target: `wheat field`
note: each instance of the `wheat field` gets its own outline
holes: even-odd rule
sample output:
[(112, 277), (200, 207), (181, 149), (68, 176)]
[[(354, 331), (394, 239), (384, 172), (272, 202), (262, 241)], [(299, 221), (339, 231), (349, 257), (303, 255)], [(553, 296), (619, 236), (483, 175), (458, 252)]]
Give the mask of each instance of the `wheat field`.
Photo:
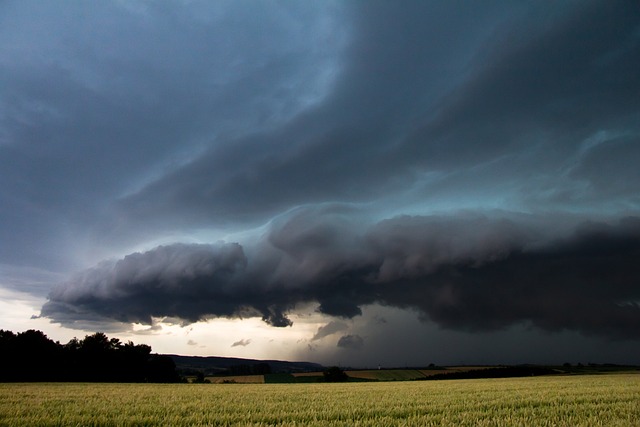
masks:
[(543, 377), (500, 379), (326, 384), (179, 384), (167, 385), (129, 384), (92, 384), (38, 383), (0, 384), (0, 426), (146, 426), (161, 425), (184, 426), (531, 426), (627, 426), (640, 425), (640, 374), (611, 374), (605, 375)]

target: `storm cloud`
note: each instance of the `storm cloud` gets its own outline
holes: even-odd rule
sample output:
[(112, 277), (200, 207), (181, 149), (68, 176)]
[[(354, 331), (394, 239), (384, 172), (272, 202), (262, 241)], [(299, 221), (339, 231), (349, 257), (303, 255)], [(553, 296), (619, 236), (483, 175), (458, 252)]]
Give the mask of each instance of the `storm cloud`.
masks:
[[(296, 228), (302, 219), (296, 216), (271, 232), (255, 253), (256, 263), (246, 255), (239, 244), (207, 245), (175, 245), (157, 248), (142, 254), (132, 254), (117, 262), (98, 266), (55, 288), (41, 314), (63, 322), (70, 310), (77, 317), (85, 313), (130, 322), (151, 323), (152, 318), (177, 317), (191, 323), (212, 316), (239, 317), (260, 316), (272, 326), (287, 326), (291, 323), (286, 314), (302, 304), (317, 303), (320, 313), (349, 319), (360, 314), (362, 306), (375, 303), (418, 310), (425, 317), (445, 328), (471, 331), (496, 330), (527, 322), (546, 330), (568, 330), (619, 338), (638, 338), (640, 329), (640, 293), (637, 281), (640, 273), (637, 260), (640, 255), (640, 218), (627, 218), (615, 224), (583, 223), (563, 237), (551, 239), (510, 219), (493, 219), (482, 216), (440, 217), (399, 217), (375, 224), (360, 233), (341, 230), (337, 224), (313, 224), (317, 219), (312, 215), (306, 220), (306, 227)], [(331, 322), (315, 335), (321, 337), (339, 331), (341, 323)], [(343, 250), (338, 255), (334, 250), (337, 246)]]
[(358, 335), (344, 335), (338, 340), (337, 347), (348, 349), (352, 349), (357, 350), (361, 349), (364, 345), (364, 339)]
[[(232, 223), (270, 217), (294, 206), (322, 202), (369, 202), (405, 194), (401, 204), (440, 204), (442, 199), (464, 205), (493, 205), (497, 193), (515, 206), (530, 206), (543, 201), (548, 208), (589, 207), (595, 200), (609, 205), (638, 199), (636, 168), (613, 153), (635, 151), (638, 132), (640, 47), (637, 34), (640, 12), (632, 2), (591, 2), (576, 10), (494, 3), (471, 5), (458, 14), (427, 1), (401, 7), (384, 1), (371, 8), (364, 7), (357, 22), (360, 36), (351, 41), (349, 60), (340, 73), (335, 91), (317, 108), (290, 121), (276, 131), (255, 133), (204, 153), (201, 157), (120, 201), (120, 213), (135, 218), (152, 217), (207, 222), (210, 216)], [(612, 153), (604, 162), (615, 190), (597, 184), (606, 174), (585, 166), (598, 147)], [(508, 12), (527, 15), (527, 20), (508, 22), (499, 20), (490, 28), (484, 22)], [(244, 166), (231, 171), (223, 165), (240, 162)], [(620, 138), (632, 139), (622, 149)], [(452, 50), (458, 44), (466, 48)]]
[(331, 321), (325, 325), (318, 328), (317, 333), (312, 337), (311, 341), (319, 340), (327, 336), (332, 335), (338, 332), (348, 329), (348, 327), (345, 323), (338, 321)]
[[(456, 3), (431, 1), (315, 2), (105, 2), (91, 6), (72, 1), (57, 5), (28, 0), (0, 3), (0, 258), (0, 290), (37, 298), (42, 317), (72, 328), (127, 328), (132, 324), (191, 323), (217, 318), (258, 318), (275, 327), (287, 327), (310, 305), (323, 315), (308, 333), (314, 346), (323, 347), (338, 333), (366, 337), (368, 350), (376, 341), (376, 330), (392, 328), (396, 311), (415, 314), (441, 331), (489, 332), (533, 326), (538, 331), (569, 331), (589, 337), (639, 340), (638, 248), (640, 237), (640, 3), (626, 0), (569, 2), (496, 0)], [(357, 318), (374, 306), (392, 308), (390, 320), (357, 329)]]

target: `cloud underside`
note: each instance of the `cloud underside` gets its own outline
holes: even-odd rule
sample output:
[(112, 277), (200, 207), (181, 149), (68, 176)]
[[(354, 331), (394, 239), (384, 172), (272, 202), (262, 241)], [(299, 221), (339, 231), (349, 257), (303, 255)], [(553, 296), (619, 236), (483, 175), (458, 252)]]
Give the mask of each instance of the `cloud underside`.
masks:
[(337, 347), (357, 350), (361, 349), (364, 345), (364, 339), (358, 335), (344, 335), (338, 340)]
[(318, 328), (317, 333), (312, 337), (311, 341), (315, 341), (344, 330), (348, 329), (348, 327), (345, 323), (338, 321), (331, 321), (325, 325)]
[(275, 224), (255, 246), (245, 248), (236, 242), (212, 245), (178, 244), (161, 246), (144, 253), (134, 253), (117, 261), (101, 263), (53, 289), (41, 315), (68, 326), (79, 320), (103, 319), (124, 322), (153, 323), (153, 318), (172, 317), (188, 323), (215, 317), (259, 317), (272, 326), (292, 325), (287, 315), (303, 304), (317, 303), (319, 312), (344, 319), (360, 315), (363, 305), (378, 304), (414, 310), (443, 328), (465, 331), (491, 331), (526, 322), (548, 331), (569, 329), (591, 335), (636, 339), (640, 337), (640, 218), (630, 217), (611, 223), (586, 222), (573, 225), (557, 235), (541, 228), (541, 218), (522, 220), (477, 215), (397, 217), (366, 226), (355, 226), (348, 216), (305, 210)]

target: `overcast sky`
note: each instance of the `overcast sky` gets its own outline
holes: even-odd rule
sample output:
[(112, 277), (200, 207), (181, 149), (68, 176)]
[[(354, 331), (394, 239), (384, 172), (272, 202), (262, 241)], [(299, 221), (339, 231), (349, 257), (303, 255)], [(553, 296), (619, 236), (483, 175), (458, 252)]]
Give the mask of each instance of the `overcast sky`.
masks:
[(157, 352), (287, 359), (370, 366), (471, 363), (640, 363), (640, 5), (637, 1), (216, 1), (63, 1), (0, 1), (0, 328), (14, 330), (39, 329), (61, 342), (96, 331), (150, 345)]

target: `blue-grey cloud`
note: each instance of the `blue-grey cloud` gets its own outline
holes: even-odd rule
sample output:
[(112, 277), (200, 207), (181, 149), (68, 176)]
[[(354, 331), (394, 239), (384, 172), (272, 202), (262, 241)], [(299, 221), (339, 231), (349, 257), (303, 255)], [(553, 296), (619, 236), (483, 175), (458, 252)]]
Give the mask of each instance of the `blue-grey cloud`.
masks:
[[(446, 329), (485, 331), (525, 322), (546, 330), (568, 329), (589, 334), (637, 338), (637, 296), (633, 284), (640, 199), (638, 168), (640, 127), (640, 5), (636, 1), (518, 2), (494, 0), (456, 5), (444, 2), (272, 2), (102, 3), (90, 8), (72, 1), (57, 5), (29, 1), (0, 2), (0, 286), (40, 296), (51, 290), (41, 314), (74, 327), (110, 322), (151, 322), (154, 317), (170, 317), (186, 323), (217, 316), (234, 317), (258, 316), (274, 326), (290, 326), (289, 315), (301, 304), (316, 303), (320, 312), (339, 318), (357, 317), (368, 303), (412, 309)], [(193, 244), (218, 240), (236, 243)]]
[[(79, 2), (69, 2), (62, 7), (34, 2), (2, 4), (0, 32), (0, 84), (5, 89), (0, 96), (0, 136), (1, 204), (12, 208), (0, 211), (0, 222), (12, 225), (0, 229), (0, 239), (14, 242), (10, 249), (3, 245), (0, 254), (4, 261), (18, 264), (25, 259), (38, 259), (52, 269), (70, 265), (65, 257), (86, 246), (82, 239), (98, 239), (105, 245), (125, 245), (135, 239), (150, 238), (156, 215), (147, 218), (147, 227), (129, 226), (109, 208), (114, 201), (131, 194), (195, 159), (204, 151), (221, 149), (240, 135), (274, 128), (322, 99), (339, 69), (338, 59), (344, 37), (341, 14), (330, 12), (338, 6), (327, 4), (241, 4), (236, 2), (175, 4), (103, 3), (89, 10)], [(67, 255), (49, 249), (52, 245), (68, 242)], [(108, 236), (119, 227), (122, 231), (111, 242)]]
[[(587, 159), (591, 141), (604, 133), (604, 143), (619, 134), (637, 139), (639, 104), (633, 88), (639, 89), (637, 27), (640, 17), (637, 7), (629, 2), (617, 5), (609, 3), (584, 4), (581, 8), (542, 11), (534, 7), (533, 19), (483, 26), (491, 7), (481, 6), (480, 15), (455, 14), (427, 3), (404, 8), (387, 5), (365, 12), (359, 23), (363, 38), (356, 38), (339, 82), (345, 89), (328, 98), (311, 114), (305, 114), (274, 132), (257, 133), (209, 153), (123, 200), (120, 208), (134, 218), (155, 214), (206, 222), (213, 216), (220, 221), (259, 221), (296, 205), (330, 201), (372, 202), (405, 192), (404, 204), (446, 199), (450, 206), (509, 202), (528, 208), (543, 201), (547, 207), (592, 207), (595, 199), (604, 204), (637, 203), (637, 185), (631, 184), (614, 193), (596, 184), (603, 173), (571, 173)], [(451, 58), (450, 49), (432, 41), (434, 26), (424, 24), (421, 19), (438, 20), (447, 15), (449, 30), (437, 26), (439, 38), (468, 47), (469, 53)], [(616, 181), (633, 182), (635, 168), (625, 164), (613, 171)], [(449, 77), (450, 90), (442, 92), (440, 80)], [(527, 32), (512, 35), (518, 25), (526, 25)], [(456, 36), (458, 26), (468, 25), (464, 34)], [(242, 164), (230, 173), (224, 164)], [(459, 61), (463, 62), (469, 76), (464, 79)], [(622, 151), (634, 150), (628, 145)]]

